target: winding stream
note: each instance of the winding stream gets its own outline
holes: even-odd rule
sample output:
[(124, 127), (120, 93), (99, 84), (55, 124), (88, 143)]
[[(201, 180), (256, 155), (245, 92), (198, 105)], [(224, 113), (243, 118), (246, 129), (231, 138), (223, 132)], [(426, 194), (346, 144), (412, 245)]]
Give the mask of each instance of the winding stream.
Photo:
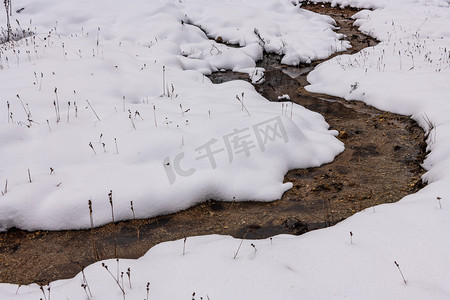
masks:
[[(356, 101), (348, 102), (339, 98), (309, 93), (302, 88), (307, 84), (306, 77), (318, 62), (296, 68), (280, 65), (278, 56), (266, 55), (258, 65), (266, 69), (265, 83), (254, 87), (270, 101), (277, 101), (278, 96), (288, 94), (291, 100), (323, 115), (331, 128), (339, 131), (341, 141), (345, 143), (345, 151), (331, 163), (317, 168), (291, 170), (286, 174), (285, 181), (293, 182), (294, 187), (283, 195), (282, 199), (269, 203), (241, 202), (237, 203), (209, 201), (178, 213), (144, 220), (137, 220), (111, 224), (92, 230), (48, 232), (44, 231), (28, 232), (16, 229), (0, 234), (0, 282), (27, 284), (33, 282), (44, 284), (57, 279), (73, 277), (81, 270), (81, 266), (95, 262), (94, 246), (99, 259), (118, 257), (125, 258), (139, 258), (151, 247), (159, 243), (195, 235), (220, 234), (256, 239), (283, 233), (301, 234), (309, 230), (329, 226), (361, 210), (379, 204), (397, 201), (406, 195), (415, 192), (422, 186), (421, 177), (423, 170), (420, 165), (425, 155), (424, 132), (408, 117), (384, 112)], [(375, 45), (376, 41), (362, 34), (352, 27), (353, 22), (350, 18), (357, 10), (333, 8), (319, 5), (303, 6), (314, 11), (332, 16), (341, 28), (338, 32), (346, 34), (353, 47), (344, 53), (354, 53), (365, 47)], [(212, 74), (211, 79), (217, 83), (235, 79), (248, 79), (248, 75), (229, 72)]]

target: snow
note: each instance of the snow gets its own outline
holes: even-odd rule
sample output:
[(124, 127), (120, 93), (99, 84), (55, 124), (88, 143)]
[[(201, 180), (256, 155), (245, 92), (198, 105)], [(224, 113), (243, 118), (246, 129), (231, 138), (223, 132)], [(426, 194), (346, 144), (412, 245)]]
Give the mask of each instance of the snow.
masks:
[[(450, 32), (448, 24), (450, 19), (450, 3), (443, 7), (439, 1), (436, 5), (411, 3), (404, 14), (398, 14), (402, 7), (395, 3), (381, 10), (359, 12), (353, 18), (360, 18), (355, 22), (363, 32), (369, 32), (382, 41), (377, 46), (365, 49), (357, 54), (340, 56), (325, 63), (309, 74), (308, 81), (312, 84), (305, 88), (310, 91), (326, 93), (352, 100), (360, 100), (385, 110), (410, 116), (428, 132), (427, 149), (431, 151), (424, 162), (427, 172), (423, 177), (424, 181), (431, 183), (449, 179), (450, 173), (444, 168), (450, 164), (450, 145), (445, 142), (450, 132), (448, 96), (450, 77)], [(406, 18), (414, 12), (415, 17)]]
[[(294, 117), (280, 115), (280, 104), (268, 103), (256, 93), (250, 85), (240, 81), (214, 86), (197, 71), (184, 71), (173, 41), (161, 45), (161, 51), (150, 52), (137, 44), (138, 37), (135, 41), (124, 42), (119, 48), (117, 40), (100, 40), (104, 55), (80, 59), (75, 53), (66, 62), (59, 47), (49, 47), (39, 60), (27, 64), (25, 55), (15, 68), (15, 55), (10, 53), (10, 68), (1, 71), (2, 93), (14, 106), (15, 116), (25, 122), (21, 106), (14, 97), (18, 93), (28, 103), (36, 121), (51, 119), (52, 133), (43, 125), (28, 128), (7, 124), (6, 113), (0, 113), (2, 142), (1, 171), (10, 170), (20, 178), (15, 184), (11, 176), (11, 190), (0, 199), (2, 221), (7, 216), (8, 223), (30, 226), (37, 213), (23, 212), (20, 208), (29, 206), (42, 212), (46, 206), (23, 199), (32, 195), (53, 195), (61, 203), (58, 193), (64, 188), (64, 202), (83, 208), (78, 225), (85, 226), (88, 221), (86, 200), (90, 197), (94, 200), (96, 225), (107, 221), (108, 207), (107, 191), (113, 189), (118, 213), (124, 219), (127, 203), (122, 203), (121, 188), (136, 199), (154, 189), (143, 184), (141, 177), (154, 186), (165, 185), (152, 199), (170, 192), (175, 196), (202, 193), (225, 199), (238, 194), (220, 186), (219, 178), (238, 178), (229, 184), (245, 197), (255, 196), (255, 191), (241, 180), (249, 180), (272, 191), (287, 189), (281, 183), (283, 173), (297, 163), (319, 163), (333, 158), (341, 149), (321, 117), (294, 105)], [(338, 1), (333, 4), (377, 8), (358, 13), (356, 23), (360, 28), (381, 40), (380, 44), (350, 56), (339, 56), (319, 66), (308, 76), (309, 90), (362, 101), (389, 111), (410, 115), (429, 133), (427, 142), (430, 153), (424, 163), (426, 188), (395, 203), (380, 205), (363, 211), (330, 228), (314, 231), (298, 237), (281, 235), (266, 240), (242, 241), (225, 236), (188, 237), (186, 241), (186, 251), (183, 256), (183, 240), (158, 244), (139, 260), (120, 260), (120, 270), (124, 272), (131, 267), (132, 289), (125, 274), (123, 284), (127, 299), (146, 298), (146, 283), (150, 282), (150, 299), (312, 299), (450, 299), (450, 234), (450, 193), (449, 94), (450, 5), (446, 1), (422, 0), (379, 1), (369, 0)], [(234, 129), (242, 129), (279, 116), (289, 136), (289, 144), (278, 139), (264, 151), (254, 151), (250, 156), (231, 163), (226, 155), (217, 160), (218, 167), (214, 171), (206, 161), (195, 165), (199, 174), (177, 179), (170, 187), (164, 172), (153, 175), (149, 168), (168, 155), (172, 159), (181, 151), (185, 151), (187, 162), (195, 161), (193, 148), (203, 145), (211, 138), (220, 139)], [(230, 30), (237, 20), (231, 16), (250, 16), (246, 10), (256, 5), (239, 2), (244, 12), (226, 11), (226, 5), (236, 5), (236, 1), (207, 2), (187, 1), (180, 4), (185, 10), (204, 7), (194, 18), (214, 39), (214, 18), (228, 31), (219, 35), (230, 40), (242, 38)], [(112, 277), (116, 276), (116, 260), (105, 261), (114, 276), (109, 275), (99, 262), (88, 267), (85, 274), (94, 299), (123, 299), (121, 291)], [(51, 113), (54, 87), (68, 98), (73, 88), (68, 80), (74, 73), (81, 94), (79, 117), (67, 123), (64, 114), (58, 126)], [(88, 299), (82, 287), (82, 273), (74, 278), (51, 283), (51, 299)], [(0, 284), (0, 299), (37, 299), (43, 296), (37, 285), (22, 286)], [(76, 181), (90, 182), (100, 180), (96, 174), (110, 178), (97, 184), (80, 202), (65, 200), (73, 196), (69, 187), (76, 188), (75, 194), (85, 193)], [(65, 36), (61, 38), (87, 54), (95, 47), (95, 38)], [(161, 97), (161, 69), (163, 64), (168, 67), (166, 76), (176, 89), (177, 97)], [(127, 113), (122, 111), (122, 95), (127, 95), (126, 107), (141, 111), (145, 121), (135, 118), (136, 130), (132, 128)], [(39, 158), (38, 153), (62, 162), (51, 177)], [(263, 158), (267, 163), (264, 179), (247, 172), (241, 178), (231, 177), (258, 167)], [(289, 8), (279, 2), (261, 1), (260, 8), (275, 12)], [(47, 67), (41, 93), (33, 83), (33, 70), (39, 72)], [(72, 155), (59, 157), (56, 149), (45, 145), (63, 141)], [(204, 57), (197, 57), (189, 63), (202, 73), (209, 69)], [(176, 16), (178, 3), (151, 10), (160, 13), (170, 11)], [(98, 11), (88, 9), (81, 23), (100, 23), (92, 20)], [(91, 110), (84, 108), (87, 96), (102, 119), (98, 123)], [(97, 142), (101, 131), (110, 151), (104, 154)], [(235, 97), (243, 92), (250, 118)], [(62, 226), (57, 219), (42, 219), (40, 225)], [(180, 103), (188, 110), (189, 125), (185, 124), (179, 108)], [(53, 186), (57, 181), (53, 177), (63, 175), (65, 179), (59, 190)], [(111, 140), (115, 136), (119, 143), (119, 153), (115, 155)], [(26, 168), (33, 170), (33, 183), (27, 183)], [(295, 161), (297, 153), (308, 149), (302, 162)], [(156, 107), (158, 127), (153, 124), (153, 103)], [(155, 208), (147, 200), (140, 203), (150, 211)], [(94, 156), (88, 144), (91, 140), (98, 152)], [(117, 170), (125, 174), (120, 179), (113, 175)], [(36, 151), (31, 158), (24, 158), (30, 150)], [(403, 279), (394, 262), (398, 263), (407, 283)], [(169, 129), (164, 122), (166, 115), (170, 117)], [(48, 10), (58, 12), (57, 3)], [(140, 155), (136, 153), (136, 148), (143, 149)], [(57, 201), (47, 200), (52, 207)], [(180, 148), (182, 136), (186, 144)], [(76, 214), (78, 208), (73, 207), (71, 213)], [(242, 21), (243, 28), (252, 29)], [(271, 155), (282, 150), (281, 156)], [(147, 67), (140, 71), (145, 60)], [(202, 191), (188, 190), (201, 187)], [(224, 23), (229, 16), (229, 25)]]
[(332, 53), (345, 50), (350, 47), (348, 41), (339, 41), (343, 36), (332, 31), (335, 24), (334, 20), (330, 17), (316, 14), (306, 10), (300, 10), (289, 1), (275, 1), (271, 0), (253, 1), (244, 1), (240, 2), (237, 10), (235, 1), (210, 1), (207, 6), (201, 1), (185, 1), (187, 14), (190, 22), (198, 24), (214, 39), (220, 38), (224, 41), (242, 46), (250, 44), (260, 44), (266, 52), (275, 53), (283, 55), (281, 63), (289, 65), (297, 65), (301, 63), (308, 63), (312, 60), (328, 58)]
[(290, 100), (290, 96), (288, 94), (284, 94), (282, 95), (277, 97), (278, 100), (281, 101), (285, 100), (289, 101)]
[[(41, 0), (32, 2), (14, 1), (14, 10), (24, 7), (22, 11), (13, 15), (23, 27), (37, 34), (4, 46), (0, 61), (1, 100), (0, 135), (0, 180), (2, 187), (0, 206), (0, 230), (16, 227), (29, 230), (42, 229), (52, 230), (90, 228), (88, 201), (92, 201), (94, 227), (113, 221), (108, 194), (112, 190), (115, 221), (133, 218), (130, 201), (134, 204), (137, 219), (175, 212), (212, 198), (227, 201), (257, 200), (266, 201), (277, 199), (293, 184), (282, 182), (288, 169), (318, 166), (331, 160), (344, 149), (322, 117), (295, 104), (290, 104), (288, 109), (278, 103), (271, 103), (259, 95), (248, 82), (238, 81), (216, 85), (204, 76), (219, 70), (230, 70), (248, 73), (254, 83), (264, 81), (264, 70), (255, 66), (268, 46), (268, 40), (283, 33), (289, 43), (310, 42), (314, 49), (287, 50), (284, 56), (295, 61), (312, 60), (346, 48), (331, 49), (329, 45), (341, 45), (330, 18), (307, 12), (285, 1), (266, 1), (260, 10), (276, 7), (271, 24), (264, 24), (262, 16), (259, 27), (267, 45), (260, 45), (247, 19), (231, 18), (230, 25), (249, 29), (246, 43), (236, 48), (210, 40), (201, 28), (217, 29), (212, 19), (198, 20), (200, 6), (205, 16), (212, 16), (222, 10), (225, 4), (230, 10), (235, 4), (219, 2), (205, 6), (204, 2), (152, 1), (136, 1), (129, 5), (98, 1), (61, 1), (57, 3)], [(290, 16), (290, 23), (276, 32), (265, 33), (283, 16)], [(241, 11), (248, 17), (258, 6), (249, 2)], [(294, 28), (308, 28), (306, 36), (299, 36)], [(310, 34), (314, 26), (321, 29), (319, 34)]]
[[(448, 240), (432, 240), (426, 236), (445, 236), (450, 225), (447, 209), (439, 209), (435, 201), (421, 201), (422, 216), (410, 224), (409, 214), (416, 215), (417, 206), (410, 197), (409, 204), (401, 203), (377, 206), (375, 212), (369, 209), (326, 230), (314, 231), (298, 237), (283, 235), (264, 240), (245, 240), (239, 249), (241, 241), (230, 237), (213, 235), (187, 238), (183, 256), (184, 240), (162, 243), (149, 250), (146, 255), (137, 260), (119, 260), (119, 272), (126, 272), (130, 267), (132, 289), (124, 273), (124, 288), (127, 299), (146, 299), (146, 282), (150, 282), (150, 299), (189, 299), (194, 291), (197, 299), (273, 299), (331, 299), (448, 299), (448, 251), (450, 244)], [(122, 293), (112, 277), (98, 262), (86, 268), (85, 275), (94, 299), (122, 299)], [(78, 274), (74, 279), (51, 282), (51, 299), (87, 299), (82, 285), (82, 274)], [(43, 297), (38, 285), (21, 286), (16, 296), (17, 285), (3, 284), (0, 293), (1, 299), (32, 299)], [(114, 276), (117, 277), (117, 262), (113, 260), (103, 261)], [(398, 262), (408, 284), (404, 284), (400, 275), (393, 262)], [(354, 234), (351, 244), (349, 230)]]

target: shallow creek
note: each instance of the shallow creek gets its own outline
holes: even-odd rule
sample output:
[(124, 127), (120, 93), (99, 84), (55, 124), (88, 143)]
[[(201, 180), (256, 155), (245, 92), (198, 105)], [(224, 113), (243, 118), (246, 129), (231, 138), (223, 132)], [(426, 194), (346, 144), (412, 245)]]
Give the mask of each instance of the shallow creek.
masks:
[[(326, 227), (369, 207), (383, 203), (394, 202), (422, 187), (420, 176), (424, 173), (420, 165), (425, 155), (424, 132), (408, 117), (381, 111), (360, 102), (345, 100), (325, 95), (312, 94), (305, 91), (306, 75), (320, 62), (294, 67), (280, 65), (278, 56), (266, 55), (257, 65), (266, 69), (265, 82), (255, 86), (256, 90), (271, 101), (277, 101), (278, 96), (288, 94), (292, 101), (323, 115), (331, 128), (340, 131), (340, 140), (345, 143), (345, 151), (331, 163), (317, 168), (290, 170), (285, 177), (285, 181), (293, 182), (294, 187), (283, 195), (282, 199), (268, 203), (242, 202), (219, 202), (212, 200), (178, 213), (144, 220), (136, 220), (111, 224), (91, 230), (49, 232), (45, 231), (28, 232), (16, 229), (0, 234), (0, 282), (27, 284), (33, 282), (44, 284), (54, 280), (73, 277), (80, 271), (82, 266), (95, 262), (94, 246), (99, 259), (118, 257), (123, 258), (138, 258), (153, 246), (159, 243), (195, 235), (220, 234), (253, 239), (265, 238), (278, 234), (301, 234), (314, 229)], [(303, 7), (333, 17), (341, 28), (339, 32), (345, 34), (353, 47), (345, 53), (354, 53), (365, 47), (375, 45), (376, 41), (358, 32), (350, 18), (357, 10), (333, 8), (319, 5), (308, 5)], [(211, 79), (216, 83), (237, 79), (248, 80), (248, 75), (229, 72), (212, 74)]]

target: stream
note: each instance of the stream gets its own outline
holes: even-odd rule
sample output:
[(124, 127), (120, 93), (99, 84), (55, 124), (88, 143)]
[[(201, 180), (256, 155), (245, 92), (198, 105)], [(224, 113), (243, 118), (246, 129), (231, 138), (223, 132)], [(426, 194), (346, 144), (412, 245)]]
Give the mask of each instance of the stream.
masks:
[[(157, 243), (198, 235), (216, 234), (229, 235), (239, 238), (260, 239), (279, 234), (302, 234), (308, 231), (332, 225), (362, 210), (379, 204), (394, 202), (409, 194), (416, 192), (423, 186), (421, 176), (424, 172), (420, 165), (425, 157), (424, 133), (417, 124), (408, 117), (381, 111), (357, 101), (346, 101), (339, 98), (307, 92), (304, 88), (307, 74), (322, 60), (297, 67), (280, 65), (280, 56), (266, 54), (258, 66), (266, 69), (264, 84), (254, 85), (257, 91), (271, 101), (278, 101), (278, 96), (288, 94), (292, 101), (323, 115), (331, 128), (340, 131), (339, 138), (345, 145), (345, 150), (331, 163), (315, 168), (290, 170), (285, 177), (285, 181), (293, 182), (293, 188), (283, 194), (282, 199), (268, 203), (246, 202), (220, 202), (211, 200), (178, 213), (142, 220), (135, 220), (106, 225), (92, 230), (64, 231), (41, 231), (29, 232), (13, 228), (0, 234), (0, 282), (27, 284), (34, 282), (45, 284), (58, 279), (71, 278), (81, 271), (81, 267), (93, 263), (98, 259), (119, 258), (139, 258)], [(366, 47), (376, 45), (376, 41), (364, 35), (352, 26), (353, 22), (350, 17), (358, 11), (350, 8), (343, 9), (322, 5), (307, 5), (302, 7), (333, 17), (340, 28), (338, 32), (345, 34), (353, 47), (344, 53), (354, 53)], [(230, 72), (214, 73), (210, 78), (215, 83), (238, 79), (248, 80), (248, 75)]]

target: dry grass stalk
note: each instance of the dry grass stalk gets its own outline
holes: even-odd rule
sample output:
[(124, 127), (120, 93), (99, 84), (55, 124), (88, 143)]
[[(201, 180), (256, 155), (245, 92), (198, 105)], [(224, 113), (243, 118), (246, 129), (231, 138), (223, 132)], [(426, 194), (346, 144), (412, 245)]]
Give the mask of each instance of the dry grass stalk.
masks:
[(440, 209), (442, 209), (441, 201), (441, 197), (437, 197), (437, 201), (438, 199)]
[[(131, 209), (133, 216), (133, 220), (136, 220), (135, 212), (134, 210), (133, 201), (130, 201)], [(137, 233), (137, 240), (139, 244), (140, 238), (140, 230), (138, 226), (136, 227)]]
[(242, 238), (238, 248), (237, 251), (236, 251), (234, 256), (233, 259), (237, 259), (236, 258), (242, 245), (246, 235), (247, 235), (248, 231), (248, 229), (247, 229)]
[(42, 71), (41, 73), (39, 86), (39, 90), (40, 92), (42, 87), (42, 83), (43, 77), (44, 77)]
[(7, 102), (7, 111), (8, 123), (10, 123), (10, 104), (8, 100)]
[(131, 113), (131, 111), (129, 111), (129, 118), (133, 128), (136, 130), (136, 127), (133, 119)]
[(47, 299), (44, 288), (42, 287), (44, 286), (40, 286), (40, 289), (44, 296), (44, 299), (47, 300)]
[(242, 109), (246, 109), (245, 110), (249, 116), (251, 116), (249, 112), (244, 104), (243, 99), (242, 101), (238, 95), (236, 95), (236, 99), (242, 104)]
[(92, 201), (90, 200), (88, 200), (88, 204), (90, 217), (90, 224), (92, 241), (92, 245), (94, 253), (94, 260), (99, 260), (99, 255), (96, 246), (94, 238), (93, 230), (94, 230), (93, 218), (93, 214)]
[(116, 154), (119, 154), (117, 140), (118, 139), (114, 138), (116, 150)]
[(163, 71), (162, 86), (163, 92), (163, 96), (165, 96), (165, 67), (164, 65), (162, 69)]
[(157, 127), (156, 113), (156, 109), (155, 105), (153, 105), (154, 115), (155, 128), (156, 127)]
[(400, 268), (399, 264), (395, 261), (394, 262), (394, 263), (398, 269), (402, 277), (403, 281), (406, 286), (407, 282)]
[(104, 263), (102, 263), (102, 267), (104, 267), (114, 280), (117, 284), (121, 291), (123, 295), (123, 299), (125, 300), (125, 292), (121, 285), (120, 286), (119, 280), (115, 278), (113, 274), (109, 271), (108, 266)]
[(96, 154), (96, 152), (92, 144), (92, 142), (89, 142), (89, 145), (92, 150), (94, 153), (95, 156)]
[[(108, 195), (111, 208), (112, 219), (113, 227), (115, 227), (115, 221), (114, 214), (113, 203), (112, 190), (109, 191)], [(114, 257), (117, 257), (117, 239), (116, 232), (114, 229), (113, 233), (114, 245)]]
[(57, 92), (57, 88), (55, 87), (54, 91), (56, 98), (56, 103), (54, 102), (56, 112), (57, 116), (57, 123), (61, 122), (60, 121), (60, 116), (59, 101)]
[(20, 287), (21, 287), (21, 284), (19, 284), (16, 290), (15, 295), (17, 295)]
[(112, 221), (114, 224), (115, 222), (114, 214), (113, 203), (112, 190), (110, 190), (110, 192), (108, 194), (110, 205), (111, 207)]
[(144, 119), (141, 115), (139, 111), (138, 112), (136, 109), (134, 118), (136, 118), (136, 116), (139, 116), (143, 122)]
[(19, 100), (24, 110), (26, 116), (27, 115), (28, 117), (28, 113), (27, 109), (26, 109), (24, 104), (22, 100), (19, 95), (18, 93), (16, 96)]
[[(84, 270), (84, 266), (82, 266), (82, 275), (83, 279), (82, 284), (83, 282), (82, 287), (84, 284), (84, 287), (83, 287), (85, 290), (86, 294), (88, 297), (89, 300), (90, 298), (91, 296), (92, 298), (92, 294), (86, 278)], [(86, 293), (89, 292), (89, 295)], [(87, 292), (86, 290), (87, 288)], [(89, 296), (90, 294), (90, 297)]]
[(69, 112), (70, 108), (70, 104), (71, 105), (70, 101), (68, 101), (68, 105), (67, 116), (67, 123), (69, 122), (70, 110)]
[(132, 269), (128, 268), (126, 273), (128, 278), (129, 284), (130, 289), (132, 289), (131, 280), (131, 270)]
[(100, 120), (100, 118), (99, 117), (93, 108), (89, 101), (90, 100), (86, 100), (89, 106), (95, 115), (98, 120), (99, 122)]

